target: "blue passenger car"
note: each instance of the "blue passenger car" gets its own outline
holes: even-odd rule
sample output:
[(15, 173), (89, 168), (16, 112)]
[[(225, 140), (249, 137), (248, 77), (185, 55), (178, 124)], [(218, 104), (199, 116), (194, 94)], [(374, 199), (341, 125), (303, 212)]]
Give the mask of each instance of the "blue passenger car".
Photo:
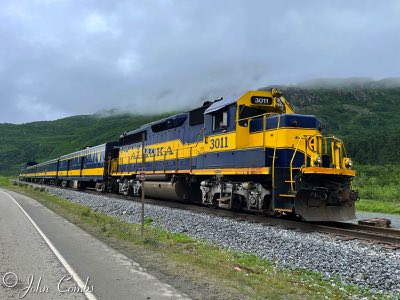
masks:
[(58, 173), (57, 179), (62, 182), (63, 186), (71, 185), (74, 182), (79, 182), (80, 187), (95, 187), (100, 188), (105, 179), (108, 175), (110, 171), (110, 163), (115, 154), (115, 150), (116, 142), (110, 142), (104, 144), (89, 148), (69, 154), (60, 157), (58, 161)]

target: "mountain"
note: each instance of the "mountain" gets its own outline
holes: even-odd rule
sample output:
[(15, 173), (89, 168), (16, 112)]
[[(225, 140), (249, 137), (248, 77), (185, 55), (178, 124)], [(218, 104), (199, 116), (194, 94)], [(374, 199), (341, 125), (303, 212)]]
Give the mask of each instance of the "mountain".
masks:
[(132, 130), (145, 123), (154, 121), (165, 117), (170, 114), (146, 116), (126, 114), (110, 115), (102, 113), (103, 114), (86, 115), (82, 115), (70, 117), (54, 121), (47, 121), (35, 122), (17, 125), (13, 124), (0, 124), (0, 175), (8, 175), (17, 174), (24, 163), (28, 161), (36, 161), (40, 162), (82, 149), (86, 146), (94, 146), (109, 141), (114, 141), (119, 139), (119, 135), (123, 132)]
[[(365, 78), (353, 78), (351, 79), (321, 79), (290, 86), (278, 86), (298, 113), (316, 115), (324, 124), (324, 134), (333, 134), (341, 138), (345, 141), (347, 152), (357, 164), (400, 164), (400, 158), (398, 154), (400, 147), (400, 79), (392, 78), (376, 81)], [(76, 116), (53, 121), (36, 122), (17, 125), (13, 124), (0, 124), (0, 174), (5, 175), (16, 174), (24, 163), (31, 160), (42, 161), (81, 149), (85, 146), (91, 146), (110, 141), (117, 140), (122, 132), (132, 130), (145, 123), (163, 118), (172, 113), (167, 113), (160, 115), (144, 116), (103, 112), (100, 114)], [(262, 89), (270, 89), (269, 86)]]
[(283, 86), (279, 87), (288, 100), (294, 107), (297, 113), (312, 114), (318, 117), (324, 124), (326, 134), (332, 134), (343, 139), (346, 146), (347, 153), (359, 164), (400, 164), (399, 150), (400, 146), (400, 78), (392, 78), (376, 81), (360, 78), (354, 79), (336, 79), (332, 80), (323, 79), (306, 82), (293, 86)]

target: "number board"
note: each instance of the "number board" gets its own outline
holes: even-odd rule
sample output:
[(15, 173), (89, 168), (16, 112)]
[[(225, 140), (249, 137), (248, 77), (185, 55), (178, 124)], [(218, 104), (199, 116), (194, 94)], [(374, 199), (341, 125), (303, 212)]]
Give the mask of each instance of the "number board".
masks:
[(213, 149), (228, 148), (228, 137), (226, 136), (222, 137), (218, 137), (210, 139), (210, 146), (209, 146), (211, 150)]
[(254, 96), (252, 96), (251, 99), (251, 104), (262, 105), (272, 105), (272, 98), (270, 97)]

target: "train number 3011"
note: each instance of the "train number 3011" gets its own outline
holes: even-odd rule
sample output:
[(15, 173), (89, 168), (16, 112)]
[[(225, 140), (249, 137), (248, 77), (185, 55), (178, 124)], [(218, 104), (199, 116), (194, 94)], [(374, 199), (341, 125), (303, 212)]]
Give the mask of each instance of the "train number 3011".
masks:
[(222, 137), (218, 138), (215, 138), (210, 140), (210, 149), (228, 148), (228, 137)]

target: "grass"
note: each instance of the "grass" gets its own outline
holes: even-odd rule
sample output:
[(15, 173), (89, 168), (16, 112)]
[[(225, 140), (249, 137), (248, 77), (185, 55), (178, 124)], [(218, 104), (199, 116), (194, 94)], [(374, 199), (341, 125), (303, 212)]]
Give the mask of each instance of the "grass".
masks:
[(146, 218), (145, 225), (145, 235), (141, 239), (140, 230), (140, 225), (128, 223), (118, 219), (92, 210), (86, 207), (54, 196), (40, 190), (26, 186), (10, 185), (6, 179), (0, 177), (0, 185), (29, 196), (35, 199), (47, 207), (123, 253), (137, 261), (147, 268), (160, 273), (167, 281), (178, 276), (181, 280), (177, 287), (194, 298), (205, 299), (348, 299), (356, 297), (385, 298), (381, 295), (373, 295), (368, 291), (355, 286), (342, 284), (336, 279), (326, 280), (319, 274), (303, 270), (290, 270), (278, 267), (274, 263), (250, 254), (240, 253), (223, 249), (205, 242), (193, 239), (187, 235), (180, 233), (173, 233), (152, 226), (153, 220)]
[(398, 202), (377, 201), (375, 200), (362, 200), (356, 203), (356, 209), (359, 211), (375, 212), (380, 213), (396, 214), (400, 214), (400, 203)]
[(118, 140), (121, 133), (133, 130), (146, 123), (165, 118), (167, 116), (173, 114), (173, 112), (153, 115), (109, 114), (84, 115), (69, 117), (53, 121), (45, 121), (20, 124), (0, 124), (0, 134), (1, 138), (0, 149), (0, 174), (5, 176), (18, 173), (24, 164), (29, 161), (35, 161), (42, 162), (69, 153), (85, 148), (85, 146), (95, 146), (110, 141)]
[(356, 204), (357, 210), (366, 211), (387, 213), (396, 214), (400, 214), (400, 179), (399, 175), (400, 171), (400, 165), (394, 165), (373, 166), (365, 165), (358, 165), (356, 168), (357, 175), (354, 181), (354, 188), (359, 191), (360, 199)]

